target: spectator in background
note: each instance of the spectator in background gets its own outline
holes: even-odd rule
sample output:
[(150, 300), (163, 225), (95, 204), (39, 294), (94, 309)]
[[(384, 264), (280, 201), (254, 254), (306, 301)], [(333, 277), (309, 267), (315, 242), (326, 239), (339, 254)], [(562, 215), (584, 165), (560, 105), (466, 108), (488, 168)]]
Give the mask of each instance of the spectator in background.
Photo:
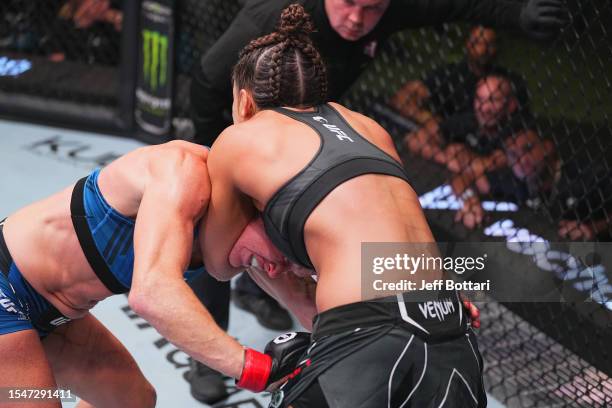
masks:
[[(499, 27), (517, 28), (533, 38), (545, 38), (554, 36), (567, 19), (566, 9), (561, 0), (527, 0), (523, 3), (497, 0), (300, 0), (305, 9), (312, 17), (317, 30), (312, 37), (326, 64), (329, 86), (328, 98), (335, 101), (345, 93), (376, 55), (378, 48), (394, 33), (402, 29), (429, 26), (451, 21), (466, 20)], [(231, 71), (238, 58), (239, 51), (252, 40), (273, 31), (283, 9), (296, 0), (251, 0), (246, 3), (227, 30), (202, 58), (200, 66), (194, 72), (190, 89), (192, 117), (196, 131), (195, 142), (210, 146), (224, 128), (231, 124), (231, 106), (232, 100)], [(272, 299), (268, 297), (250, 280), (242, 276), (238, 281), (234, 299), (238, 305), (253, 312), (262, 324), (269, 327), (271, 322), (282, 323), (289, 317)], [(221, 390), (223, 384), (220, 376), (195, 364), (190, 373), (192, 395), (204, 402), (213, 402), (223, 397), (214, 390)], [(227, 283), (220, 283), (214, 288), (210, 283), (208, 291), (216, 293), (219, 306), (207, 305), (217, 321), (225, 319), (221, 310), (228, 309), (221, 304), (230, 300), (225, 296)]]
[(509, 79), (512, 83), (518, 100), (521, 106), (527, 107), (528, 98), (525, 83), (521, 77), (502, 67), (494, 64), (497, 53), (496, 33), (493, 29), (477, 26), (472, 29), (465, 45), (465, 59), (459, 63), (447, 64), (431, 72), (422, 80), (416, 80), (406, 83), (393, 97), (390, 104), (404, 116), (422, 125), (431, 119), (435, 119), (439, 122), (456, 114), (464, 113), (472, 109), (475, 90), (479, 80), (487, 75), (499, 75)]
[(457, 212), (455, 220), (471, 230), (482, 222), (484, 215), (480, 196), (486, 195), (495, 199), (508, 200), (536, 209), (547, 208), (552, 218), (559, 220), (557, 225), (559, 237), (574, 240), (592, 240), (598, 237), (610, 236), (612, 225), (610, 218), (612, 214), (612, 171), (609, 163), (604, 160), (599, 160), (594, 163), (587, 163), (574, 157), (570, 163), (562, 163), (551, 140), (542, 137), (532, 130), (524, 130), (505, 139), (503, 148), (505, 156), (499, 161), (505, 165), (494, 170), (472, 168), (468, 171), (452, 176), (451, 185), (454, 194), (462, 200), (462, 208)]
[(0, 4), (0, 50), (13, 52), (28, 53), (32, 54), (37, 53), (40, 40), (40, 31), (35, 22), (35, 17), (38, 5), (33, 2), (26, 2), (22, 0), (3, 0)]
[(472, 166), (482, 166), (490, 168), (503, 157), (501, 149), (503, 140), (518, 130), (529, 127), (531, 120), (530, 115), (520, 108), (519, 100), (515, 95), (511, 81), (505, 77), (497, 75), (491, 75), (481, 79), (476, 87), (472, 110), (461, 114), (456, 114), (440, 122), (432, 119), (426, 122), (424, 126), (406, 136), (403, 143), (412, 153), (444, 165), (451, 171), (457, 173), (466, 171)]
[(104, 65), (115, 65), (119, 64), (120, 35), (123, 18), (120, 0), (69, 0), (62, 4), (57, 13), (57, 18), (51, 28), (47, 46), (49, 50), (49, 59), (58, 62), (66, 60), (73, 61), (79, 61)]
[[(566, 8), (561, 0), (527, 0), (523, 2), (513, 2), (496, 0), (301, 0), (309, 15), (313, 16), (317, 30), (313, 35), (314, 44), (320, 49), (327, 66), (330, 88), (328, 95), (330, 100), (339, 99), (375, 57), (378, 49), (392, 34), (403, 29), (430, 26), (453, 21), (468, 20), (493, 26), (520, 29), (532, 38), (553, 37), (567, 20)], [(209, 146), (221, 131), (232, 122), (230, 117), (222, 114), (231, 107), (231, 93), (230, 72), (238, 57), (238, 51), (251, 40), (272, 31), (282, 9), (295, 0), (252, 0), (247, 2), (228, 29), (203, 57), (199, 68), (194, 73), (191, 89), (192, 115), (197, 132), (196, 141)]]
[(0, 3), (0, 49), (8, 51), (44, 56), (55, 62), (67, 60), (108, 65), (117, 65), (119, 61), (120, 34), (122, 22), (121, 0), (49, 0), (45, 2), (34, 2), (22, 0), (7, 0)]
[(73, 19), (74, 25), (78, 28), (88, 28), (97, 22), (107, 23), (112, 25), (116, 31), (121, 31), (123, 16), (121, 11), (119, 2), (107, 0), (71, 0), (64, 4), (60, 12), (60, 17)]
[(450, 184), (454, 194), (462, 200), (462, 208), (456, 213), (455, 222), (462, 222), (467, 229), (472, 229), (481, 224), (484, 217), (484, 209), (482, 208), (480, 195), (488, 195), (495, 199), (513, 201), (519, 203), (524, 203), (530, 198), (535, 196), (540, 185), (544, 183), (549, 183), (552, 178), (544, 176), (553, 174), (556, 161), (554, 145), (550, 140), (541, 140), (534, 130), (523, 130), (513, 135), (508, 135), (505, 141), (506, 145), (500, 144), (494, 155), (493, 161), (477, 159), (452, 177)]

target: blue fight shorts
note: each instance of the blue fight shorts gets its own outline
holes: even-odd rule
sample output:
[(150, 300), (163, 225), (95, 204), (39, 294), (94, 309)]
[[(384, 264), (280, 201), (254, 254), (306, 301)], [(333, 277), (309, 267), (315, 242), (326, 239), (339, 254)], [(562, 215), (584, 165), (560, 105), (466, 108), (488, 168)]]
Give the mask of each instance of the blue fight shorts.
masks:
[(35, 329), (41, 338), (49, 334), (54, 328), (71, 320), (64, 316), (50, 303), (33, 289), (23, 276), (13, 261), (6, 245), (2, 231), (3, 219), (0, 223), (0, 335), (26, 330)]

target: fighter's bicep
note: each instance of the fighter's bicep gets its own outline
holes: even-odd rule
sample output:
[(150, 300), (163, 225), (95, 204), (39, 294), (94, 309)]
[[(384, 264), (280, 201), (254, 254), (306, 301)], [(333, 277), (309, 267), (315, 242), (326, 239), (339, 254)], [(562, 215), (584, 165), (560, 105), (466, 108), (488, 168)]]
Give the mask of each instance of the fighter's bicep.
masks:
[(191, 156), (185, 156), (174, 162), (151, 165), (137, 215), (134, 236), (135, 259), (134, 264), (134, 278), (139, 281), (140, 271), (165, 271), (180, 275), (189, 263), (192, 247), (194, 226), (205, 211), (210, 197), (210, 186), (205, 163)]

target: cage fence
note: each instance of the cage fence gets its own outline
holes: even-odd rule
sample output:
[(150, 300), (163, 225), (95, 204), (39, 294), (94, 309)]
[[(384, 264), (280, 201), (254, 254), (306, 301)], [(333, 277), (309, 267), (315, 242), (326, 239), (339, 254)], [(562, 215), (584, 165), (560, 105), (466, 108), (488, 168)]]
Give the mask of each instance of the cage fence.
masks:
[[(376, 58), (339, 102), (378, 120), (392, 134), (436, 238), (442, 241), (501, 242), (522, 239), (566, 245), (569, 241), (609, 243), (612, 229), (612, 4), (607, 0), (567, 0), (572, 20), (553, 41), (535, 42), (510, 31), (456, 24), (399, 32), (378, 47)], [(583, 275), (559, 275), (557, 280), (590, 298), (577, 306), (567, 303), (487, 301), (480, 303), (483, 324), (479, 337), (484, 358), (487, 391), (509, 407), (612, 406), (612, 295), (610, 270), (597, 273), (587, 267)], [(103, 106), (117, 109), (122, 100), (122, 70), (134, 69), (134, 61), (126, 61), (126, 26), (127, 1), (111, 0), (110, 14), (97, 22), (83, 20), (67, 0), (40, 1), (6, 0), (0, 4), (0, 95), (12, 102), (34, 96), (39, 110), (75, 105), (77, 111)], [(224, 32), (244, 3), (239, 0), (181, 0), (174, 2), (174, 67), (172, 111), (174, 136), (185, 138), (194, 132), (190, 122), (189, 84), (191, 75), (201, 65), (201, 57)], [(500, 265), (499, 274), (517, 273)]]

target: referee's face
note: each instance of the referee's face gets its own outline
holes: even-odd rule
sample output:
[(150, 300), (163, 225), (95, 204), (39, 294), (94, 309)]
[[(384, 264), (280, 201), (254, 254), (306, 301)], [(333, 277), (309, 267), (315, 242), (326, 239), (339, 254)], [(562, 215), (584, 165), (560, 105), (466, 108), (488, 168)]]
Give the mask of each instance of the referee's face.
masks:
[(344, 39), (350, 41), (356, 41), (371, 32), (378, 23), (389, 6), (390, 0), (325, 0), (325, 9), (332, 28)]

